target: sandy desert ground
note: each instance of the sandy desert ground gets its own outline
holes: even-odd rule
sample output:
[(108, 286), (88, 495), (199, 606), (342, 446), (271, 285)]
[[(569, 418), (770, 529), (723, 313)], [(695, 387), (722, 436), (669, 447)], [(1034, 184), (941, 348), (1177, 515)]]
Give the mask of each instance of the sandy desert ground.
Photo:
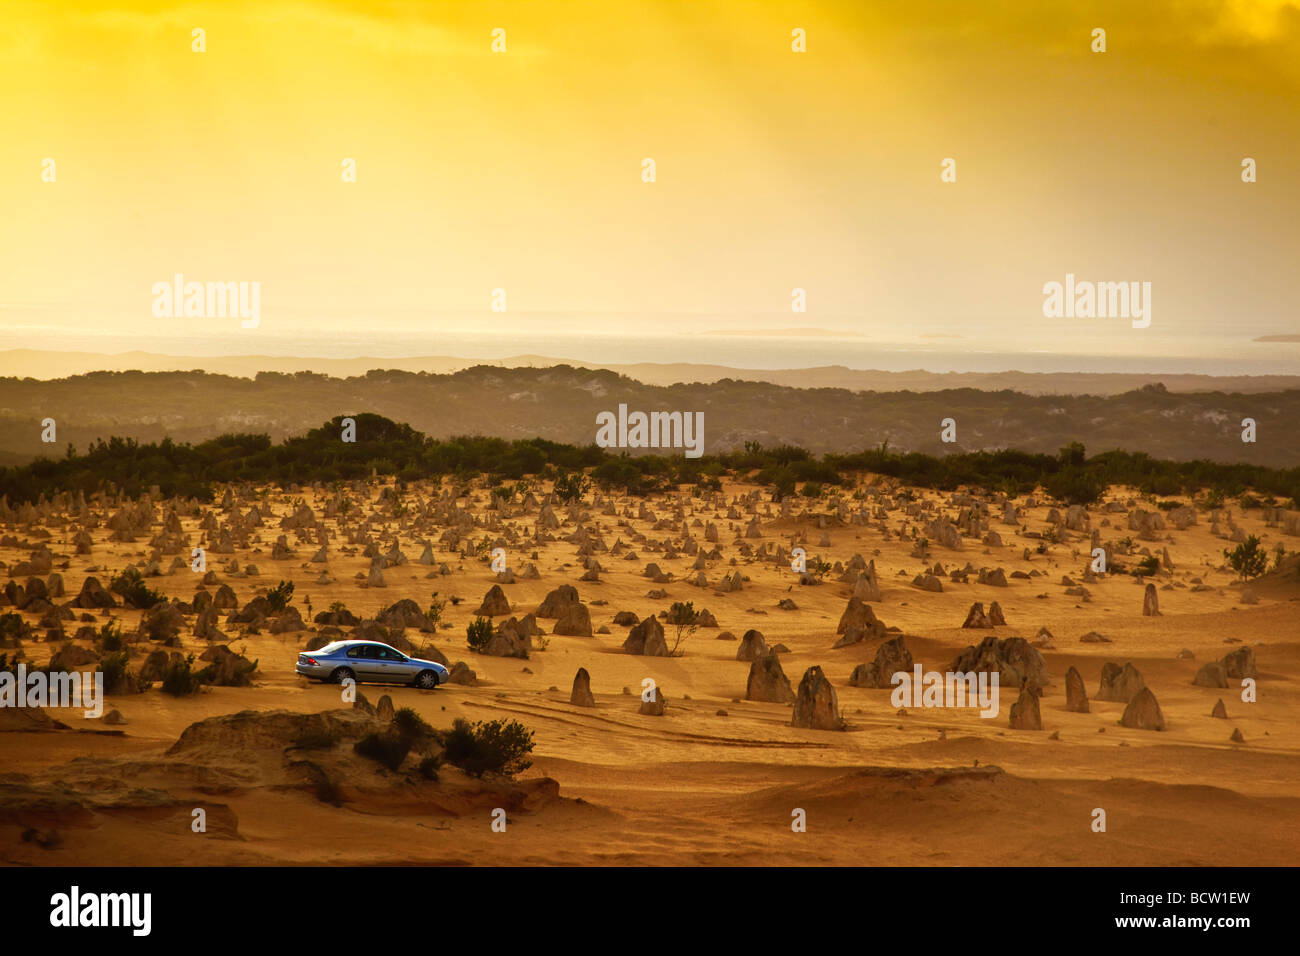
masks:
[[(259, 663), (251, 686), (217, 686), (180, 699), (152, 689), (108, 697), (126, 723), (84, 719), (79, 711), (0, 712), (0, 860), (13, 865), (437, 864), (1010, 865), (1292, 865), (1300, 848), (1300, 579), (1293, 568), (1242, 588), (1221, 557), (1234, 532), (1300, 549), (1282, 515), (1230, 505), (1183, 528), (1130, 489), (1117, 488), (1085, 514), (1019, 497), (1015, 523), (1004, 522), (1005, 502), (864, 482), (854, 491), (774, 505), (758, 487), (727, 483), (721, 493), (630, 498), (591, 493), (580, 507), (516, 500), (493, 507), (483, 481), (453, 499), (451, 482), (413, 484), (397, 495), (391, 482), (282, 490), (234, 489), (232, 506), (155, 501), (142, 519), (128, 502), (99, 499), (7, 513), (0, 556), (15, 585), (59, 574), (64, 592), (16, 612), (35, 629), (20, 648), (28, 664), (43, 665), (83, 626), (116, 617), (134, 642), (142, 611), (72, 608), (73, 619), (55, 620), (92, 575), (104, 585), (128, 564), (158, 566), (146, 583), (185, 603), (228, 584), (242, 607), (284, 578), (295, 582), (294, 604), (308, 620), (337, 601), (365, 620), (405, 598), (426, 609), (434, 590), (447, 599), (443, 629), (404, 631), (417, 653), (430, 645), (476, 672), (475, 682), (422, 689), (362, 685), (371, 705), (385, 694), (441, 729), (456, 719), (516, 718), (535, 732), (534, 765), (516, 780), (476, 780), (449, 766), (428, 782), (408, 762), (395, 774), (355, 755), (346, 742), (377, 719), (343, 701), (340, 688), (297, 677), (293, 666), (317, 627), (279, 632), (218, 619), (223, 643)], [(924, 669), (946, 671), (961, 651), (990, 637), (1024, 637), (1043, 657), (1042, 730), (1011, 729), (1009, 716), (1021, 690), (1003, 683), (998, 717), (983, 720), (976, 709), (893, 707), (890, 690), (850, 686), (850, 674), (898, 634)], [(470, 652), (465, 629), (498, 577), (488, 566), (489, 549), (504, 546), (514, 581), (500, 584), (515, 617), (524, 618), (560, 585), (574, 585), (591, 618), (592, 637), (556, 635), (547, 617), (525, 660)], [(741, 636), (758, 629), (795, 690), (808, 667), (819, 665), (834, 687), (844, 731), (793, 727), (790, 704), (745, 700), (751, 663), (737, 659)], [(628, 654), (618, 611), (649, 618), (684, 600), (717, 618), (688, 637), (678, 658)], [(1135, 665), (1168, 721), (1165, 731), (1121, 727), (1125, 703), (1095, 700), (1104, 663)], [(1125, 565), (1166, 549), (1170, 566), (1154, 575), (1161, 615), (1143, 617), (1144, 581), (1119, 573), (1085, 581), (1093, 534)], [(887, 629), (837, 649), (837, 628), (865, 562), (874, 562), (881, 599), (865, 602)], [(1259, 699), (1243, 703), (1239, 679), (1222, 688), (1192, 683), (1202, 666), (1245, 647), (1255, 654)], [(801, 585), (788, 556), (795, 544), (833, 567), (817, 584)], [(1008, 623), (994, 628), (961, 628), (973, 603), (998, 604)], [(1066, 710), (1065, 675), (1073, 665), (1083, 677), (1091, 712)], [(175, 649), (202, 655), (212, 642), (194, 634), (197, 615), (187, 613)], [(667, 702), (663, 716), (640, 713), (642, 679), (656, 680)], [(344, 742), (315, 751), (295, 746), (304, 731), (326, 726)], [(577, 669), (589, 671), (595, 707), (570, 702)], [(395, 542), (407, 563), (388, 562), (377, 585), (365, 547), (388, 556)], [(187, 566), (192, 545), (208, 547), (209, 583)], [(912, 579), (941, 563), (943, 592), (923, 591)], [(955, 527), (932, 538), (924, 561), (913, 550), (935, 520)], [(35, 576), (20, 566), (44, 545), (53, 565)], [(1137, 508), (1163, 516), (1163, 527), (1129, 526)], [(131, 645), (133, 669), (159, 646), (141, 637)], [(221, 531), (203, 531), (231, 527), (235, 553), (215, 553)], [(979, 569), (1003, 569), (1007, 583), (979, 583)], [(207, 833), (191, 832), (192, 808), (206, 809)], [(493, 808), (508, 809), (506, 833), (492, 831)], [(739, 572), (742, 588), (723, 593), (718, 583)], [(1106, 810), (1106, 832), (1093, 832), (1094, 808)], [(795, 808), (806, 811), (806, 833), (791, 829)], [(89, 553), (77, 553), (78, 531), (89, 533)], [(671, 581), (646, 577), (651, 562)], [(292, 553), (274, 557), (281, 534)], [(595, 561), (598, 580), (580, 580)], [(1221, 699), (1228, 718), (1210, 716)]]

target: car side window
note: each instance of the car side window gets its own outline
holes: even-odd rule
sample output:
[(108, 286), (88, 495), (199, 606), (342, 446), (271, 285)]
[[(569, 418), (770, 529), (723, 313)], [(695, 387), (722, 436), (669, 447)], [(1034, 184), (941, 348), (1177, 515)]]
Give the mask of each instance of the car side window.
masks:
[(406, 659), (402, 654), (390, 648), (384, 647), (377, 648), (380, 658), (387, 660), (400, 662)]
[(364, 652), (366, 648), (362, 645), (357, 645), (347, 649), (346, 656), (350, 658), (362, 658), (366, 656)]

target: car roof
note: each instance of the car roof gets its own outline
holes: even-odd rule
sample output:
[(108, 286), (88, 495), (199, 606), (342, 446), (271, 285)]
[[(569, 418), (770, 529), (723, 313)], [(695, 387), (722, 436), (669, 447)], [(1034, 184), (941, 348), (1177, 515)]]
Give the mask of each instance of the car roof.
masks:
[(336, 649), (340, 649), (357, 645), (367, 645), (383, 647), (402, 653), (396, 648), (381, 641), (358, 639), (347, 640), (335, 642)]
[(382, 642), (369, 640), (355, 639), (349, 639), (340, 641), (335, 641), (322, 647), (315, 652), (323, 655), (336, 653), (357, 645), (367, 645), (384, 647), (402, 655), (409, 659), (422, 661), (446, 670), (444, 666), (435, 661), (409, 654)]

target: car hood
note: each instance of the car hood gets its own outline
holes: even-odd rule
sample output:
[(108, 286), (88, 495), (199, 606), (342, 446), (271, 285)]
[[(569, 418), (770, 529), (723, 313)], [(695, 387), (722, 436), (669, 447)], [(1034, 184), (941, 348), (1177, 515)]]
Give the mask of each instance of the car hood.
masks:
[(415, 664), (426, 665), (443, 673), (449, 673), (448, 669), (443, 665), (436, 662), (412, 657), (408, 661)]

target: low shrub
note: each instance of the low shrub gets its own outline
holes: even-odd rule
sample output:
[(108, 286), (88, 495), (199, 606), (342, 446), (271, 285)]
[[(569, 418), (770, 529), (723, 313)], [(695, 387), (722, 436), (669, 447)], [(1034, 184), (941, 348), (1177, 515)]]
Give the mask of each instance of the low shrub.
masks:
[(135, 689), (135, 682), (128, 670), (129, 658), (125, 650), (105, 655), (96, 669), (104, 674), (104, 692), (110, 694), (130, 692)]
[(146, 610), (167, 600), (165, 595), (148, 587), (144, 582), (143, 574), (137, 568), (129, 567), (111, 580), (110, 590), (120, 595), (127, 606), (138, 609)]
[(193, 672), (192, 667), (195, 655), (191, 654), (186, 657), (170, 661), (164, 671), (162, 681), (162, 691), (173, 696), (189, 696), (198, 692), (201, 682), (199, 676)]
[(119, 622), (115, 619), (111, 619), (103, 624), (96, 639), (101, 650), (105, 652), (117, 652), (123, 650), (125, 644)]
[(277, 586), (268, 592), (267, 599), (272, 610), (277, 613), (284, 611), (292, 601), (294, 582), (281, 580)]
[(491, 621), (482, 617), (476, 617), (467, 627), (467, 643), (472, 650), (480, 652), (485, 650), (493, 634), (493, 629)]
[(532, 732), (516, 721), (496, 720), (471, 724), (462, 718), (457, 718), (444, 740), (444, 757), (447, 762), (460, 768), (472, 776), (480, 777), (485, 773), (497, 773), (509, 776), (519, 773), (531, 766), (531, 761), (525, 756), (533, 750)]
[(433, 736), (434, 730), (415, 710), (409, 707), (404, 707), (397, 710), (394, 715), (392, 725), (394, 731), (403, 738), (412, 741)]

